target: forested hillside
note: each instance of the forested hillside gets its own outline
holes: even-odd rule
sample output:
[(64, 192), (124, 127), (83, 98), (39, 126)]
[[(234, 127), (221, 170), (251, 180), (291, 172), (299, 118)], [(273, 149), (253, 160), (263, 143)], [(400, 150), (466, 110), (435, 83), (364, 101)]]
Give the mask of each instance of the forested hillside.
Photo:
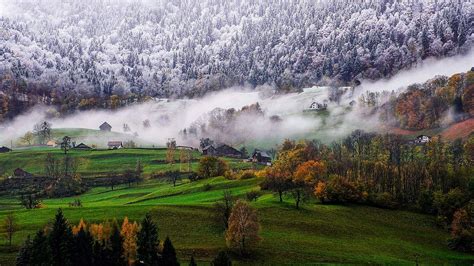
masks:
[(389, 76), (428, 57), (446, 57), (466, 51), (472, 46), (472, 27), (469, 16), (474, 11), (471, 1), (366, 1), (362, 3), (345, 0), (329, 1), (236, 1), (232, 0), (182, 1), (161, 0), (153, 3), (145, 1), (56, 1), (2, 1), (0, 19), (0, 93), (3, 97), (0, 108), (3, 117), (10, 118), (37, 103), (59, 106), (61, 114), (79, 109), (113, 108), (144, 100), (148, 96), (194, 96), (235, 85), (256, 85), (268, 84), (283, 92), (325, 82), (347, 83), (360, 78), (376, 79)]

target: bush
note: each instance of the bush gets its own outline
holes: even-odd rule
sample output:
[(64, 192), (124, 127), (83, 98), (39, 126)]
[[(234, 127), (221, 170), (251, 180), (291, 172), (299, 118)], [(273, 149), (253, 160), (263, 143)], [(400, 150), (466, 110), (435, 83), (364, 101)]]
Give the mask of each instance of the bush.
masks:
[(245, 171), (240, 171), (238, 175), (238, 179), (240, 180), (244, 180), (249, 179), (256, 178), (256, 175), (254, 171), (252, 170), (243, 170)]
[(394, 199), (392, 195), (388, 192), (384, 192), (380, 193), (377, 193), (373, 196), (372, 203), (377, 206), (380, 207), (393, 209), (397, 207), (397, 203)]
[(228, 166), (227, 163), (219, 158), (206, 156), (206, 157), (201, 158), (199, 163), (198, 170), (198, 175), (202, 178), (207, 178), (219, 176), (223, 176), (226, 172), (228, 170)]
[(352, 202), (360, 202), (363, 198), (363, 194), (357, 186), (356, 183), (349, 180), (343, 177), (336, 175), (332, 175), (329, 182), (320, 181), (315, 188), (314, 192), (315, 196), (323, 202), (337, 203)]
[(246, 197), (248, 201), (257, 201), (258, 198), (262, 195), (261, 191), (253, 190), (254, 191), (250, 191), (246, 193)]
[(448, 191), (450, 192), (444, 194), (440, 191), (434, 193), (434, 197), (433, 204), (439, 217), (446, 221), (446, 223), (441, 225), (446, 226), (451, 223), (455, 211), (459, 209), (467, 203), (469, 199), (468, 195), (458, 188), (455, 188)]

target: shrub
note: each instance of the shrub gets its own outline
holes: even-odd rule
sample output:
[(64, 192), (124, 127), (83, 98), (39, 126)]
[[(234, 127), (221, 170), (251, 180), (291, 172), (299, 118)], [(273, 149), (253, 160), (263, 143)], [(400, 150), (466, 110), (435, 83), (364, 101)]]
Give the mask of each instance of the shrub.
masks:
[(207, 178), (219, 176), (223, 176), (228, 169), (228, 167), (227, 163), (219, 158), (215, 157), (206, 156), (206, 157), (201, 158), (199, 163), (198, 170), (198, 175), (202, 178)]
[(397, 203), (394, 199), (392, 195), (388, 192), (384, 192), (380, 193), (376, 193), (373, 198), (372, 203), (377, 206), (380, 207), (393, 209), (397, 207)]
[(457, 209), (461, 208), (469, 199), (468, 195), (458, 188), (450, 189), (449, 192), (444, 194), (440, 191), (435, 192), (434, 195), (433, 205), (435, 208), (438, 216), (443, 217), (447, 223), (442, 225), (447, 226), (452, 221), (453, 215)]
[(238, 175), (238, 179), (240, 180), (244, 180), (249, 179), (256, 178), (256, 175), (254, 171), (250, 170), (243, 170), (245, 171), (240, 171)]
[(356, 183), (349, 180), (343, 177), (336, 175), (332, 175), (329, 182), (319, 181), (315, 188), (314, 192), (315, 196), (323, 202), (339, 203), (350, 202), (360, 202), (363, 198), (362, 191), (357, 187)]
[(258, 198), (262, 195), (261, 191), (253, 190), (254, 191), (250, 191), (246, 193), (246, 197), (248, 201), (257, 201)]

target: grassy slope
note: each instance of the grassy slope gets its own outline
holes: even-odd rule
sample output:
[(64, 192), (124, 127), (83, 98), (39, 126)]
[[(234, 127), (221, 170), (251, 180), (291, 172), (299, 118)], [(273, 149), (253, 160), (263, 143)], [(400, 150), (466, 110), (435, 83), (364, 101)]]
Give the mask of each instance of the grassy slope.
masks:
[[(434, 226), (434, 217), (402, 211), (386, 210), (363, 206), (342, 206), (308, 203), (303, 210), (298, 211), (294, 209), (290, 200), (280, 204), (272, 194), (266, 194), (253, 204), (257, 208), (262, 226), (262, 241), (253, 260), (240, 262), (241, 264), (324, 263), (379, 263), (408, 264), (413, 263), (418, 253), (420, 262), (432, 264), (437, 263), (454, 263), (469, 264), (474, 261), (474, 256), (451, 251), (446, 248), (447, 233)], [(221, 177), (192, 183), (184, 182), (175, 187), (157, 180), (150, 180), (130, 188), (122, 186), (113, 191), (103, 187), (94, 188), (79, 197), (83, 202), (84, 208), (69, 208), (67, 204), (75, 198), (48, 199), (44, 201), (45, 208), (33, 210), (23, 210), (16, 199), (8, 196), (0, 197), (0, 219), (13, 210), (22, 228), (14, 237), (15, 248), (10, 249), (0, 241), (0, 265), (7, 265), (13, 262), (18, 247), (28, 234), (32, 234), (51, 220), (58, 207), (64, 208), (67, 217), (75, 224), (82, 218), (90, 222), (97, 222), (115, 217), (121, 220), (125, 215), (134, 220), (140, 220), (148, 210), (152, 212), (159, 226), (161, 239), (168, 235), (172, 238), (182, 262), (186, 263), (192, 253), (202, 262), (207, 262), (221, 249), (225, 248), (223, 232), (214, 225), (212, 217), (212, 204), (221, 197), (224, 189), (231, 189), (234, 195), (243, 197), (246, 192), (258, 188), (259, 180), (228, 181)], [(111, 151), (74, 152), (70, 155), (85, 157), (89, 162), (80, 170), (84, 173), (122, 169), (127, 162), (134, 166), (135, 157), (140, 157), (148, 173), (167, 167), (162, 164), (153, 164), (152, 160), (164, 160), (165, 152), (158, 150), (120, 150)], [(0, 167), (14, 168), (16, 164), (23, 164), (27, 170), (41, 169), (40, 158), (52, 150), (37, 149), (30, 151), (19, 151), (7, 154), (0, 154)], [(203, 188), (206, 184), (211, 184), (211, 189), (207, 191)], [(241, 162), (233, 161), (233, 166), (242, 166)]]
[[(129, 169), (134, 169), (137, 161), (139, 159), (144, 167), (145, 176), (155, 172), (161, 172), (169, 169), (169, 167), (164, 161), (166, 157), (166, 149), (121, 149), (119, 150), (101, 150), (81, 151), (73, 150), (69, 151), (69, 155), (79, 159), (78, 173), (83, 177), (103, 175), (112, 172), (120, 172)], [(60, 158), (64, 153), (58, 148), (48, 148), (42, 147), (28, 150), (14, 150), (13, 152), (0, 154), (0, 175), (11, 175), (14, 169), (21, 168), (31, 173), (40, 175), (44, 173), (44, 159), (47, 153), (51, 153)], [(252, 164), (246, 164), (234, 159), (226, 159), (232, 167), (250, 167)], [(192, 153), (195, 160), (192, 164), (192, 168), (196, 169), (200, 155), (197, 151)], [(182, 164), (176, 163), (173, 170), (187, 169), (187, 164)], [(176, 151), (175, 156), (175, 161), (179, 163), (180, 151)]]

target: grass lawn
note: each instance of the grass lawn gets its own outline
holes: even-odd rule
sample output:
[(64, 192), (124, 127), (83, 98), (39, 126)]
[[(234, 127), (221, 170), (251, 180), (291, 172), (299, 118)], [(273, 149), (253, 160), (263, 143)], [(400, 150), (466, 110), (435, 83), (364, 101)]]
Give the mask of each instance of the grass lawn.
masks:
[[(243, 260), (235, 257), (237, 265), (261, 265), (333, 263), (413, 264), (417, 261), (426, 264), (454, 264), (473, 265), (474, 256), (449, 250), (445, 243), (450, 234), (434, 225), (434, 217), (405, 211), (389, 210), (357, 205), (323, 205), (316, 202), (309, 202), (300, 210), (296, 210), (289, 198), (280, 204), (274, 195), (267, 193), (251, 204), (257, 208), (261, 226), (262, 241), (256, 250), (253, 258)], [(221, 198), (224, 190), (229, 188), (236, 197), (245, 197), (246, 192), (258, 189), (259, 179), (238, 180), (226, 180), (223, 176), (191, 183), (184, 179), (175, 186), (161, 180), (151, 179), (131, 187), (124, 185), (116, 187), (113, 191), (107, 187), (95, 187), (82, 195), (75, 197), (42, 200), (44, 207), (40, 209), (26, 210), (21, 207), (16, 196), (5, 195), (0, 197), (0, 222), (9, 212), (14, 212), (20, 227), (13, 240), (13, 247), (8, 247), (0, 236), (0, 265), (13, 265), (19, 247), (25, 239), (50, 222), (58, 208), (62, 208), (71, 223), (77, 223), (82, 217), (88, 222), (100, 222), (107, 219), (121, 220), (126, 216), (133, 220), (141, 220), (146, 212), (151, 212), (159, 227), (160, 239), (170, 236), (177, 250), (181, 263), (186, 266), (192, 253), (200, 264), (207, 265), (219, 250), (225, 249), (224, 231), (214, 224), (213, 213), (213, 203)], [(125, 149), (119, 150), (71, 151), (70, 155), (82, 159), (78, 172), (85, 177), (91, 177), (112, 171), (117, 172), (134, 166), (137, 158), (143, 162), (146, 177), (155, 172), (168, 170), (169, 166), (164, 163), (166, 150)], [(62, 157), (60, 149), (38, 148), (30, 150), (20, 150), (0, 155), (0, 171), (7, 174), (19, 167), (36, 174), (42, 174), (44, 156), (49, 152)], [(247, 168), (252, 166), (239, 160), (227, 159), (233, 168)], [(77, 198), (82, 200), (83, 208), (72, 208), (67, 204)], [(194, 158), (198, 159), (200, 155), (196, 153)], [(193, 168), (198, 167), (195, 161)]]

